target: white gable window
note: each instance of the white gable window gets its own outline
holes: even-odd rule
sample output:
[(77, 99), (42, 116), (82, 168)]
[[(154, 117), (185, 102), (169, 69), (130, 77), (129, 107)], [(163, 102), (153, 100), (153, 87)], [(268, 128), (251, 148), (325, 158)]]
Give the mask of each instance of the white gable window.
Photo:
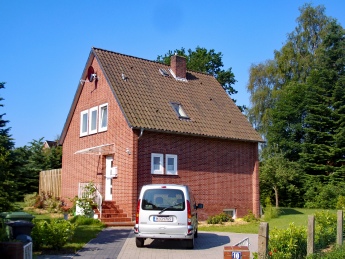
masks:
[(108, 105), (107, 103), (99, 106), (99, 128), (98, 126), (99, 132), (105, 131), (107, 130), (108, 120)]
[(89, 134), (92, 134), (97, 133), (97, 120), (98, 108), (97, 106), (92, 108), (91, 108), (89, 112)]
[(151, 174), (164, 174), (163, 161), (163, 154), (153, 153), (151, 155)]
[(171, 175), (177, 175), (177, 155), (167, 154), (165, 158), (166, 158), (165, 164), (166, 166), (166, 174)]
[(88, 110), (85, 110), (81, 112), (80, 121), (80, 136), (86, 136), (88, 133)]

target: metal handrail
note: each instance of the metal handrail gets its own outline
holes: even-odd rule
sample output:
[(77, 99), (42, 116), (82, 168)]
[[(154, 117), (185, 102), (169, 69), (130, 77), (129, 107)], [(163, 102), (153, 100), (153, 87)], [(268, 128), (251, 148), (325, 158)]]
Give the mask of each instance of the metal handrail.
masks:
[(245, 246), (249, 247), (250, 243), (249, 242), (249, 238), (248, 237), (246, 238), (234, 245), (235, 246)]
[(99, 188), (96, 188), (96, 192), (95, 203), (97, 204), (97, 208), (100, 214), (100, 219), (102, 216), (102, 196), (98, 189)]

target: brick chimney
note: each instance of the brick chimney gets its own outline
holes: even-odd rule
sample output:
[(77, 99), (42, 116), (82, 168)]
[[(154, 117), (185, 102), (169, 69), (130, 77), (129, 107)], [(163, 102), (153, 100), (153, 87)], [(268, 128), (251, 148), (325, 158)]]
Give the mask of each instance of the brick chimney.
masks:
[(181, 56), (173, 55), (172, 57), (171, 55), (171, 60), (170, 64), (172, 72), (174, 73), (177, 78), (186, 78), (186, 58)]

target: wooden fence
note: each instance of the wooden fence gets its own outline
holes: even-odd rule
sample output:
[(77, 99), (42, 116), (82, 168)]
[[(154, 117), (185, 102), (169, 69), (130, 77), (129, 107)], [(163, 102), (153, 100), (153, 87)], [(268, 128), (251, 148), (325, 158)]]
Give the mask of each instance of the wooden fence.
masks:
[(42, 192), (48, 193), (52, 195), (54, 197), (61, 197), (61, 175), (62, 169), (53, 169), (51, 170), (41, 171), (39, 177), (39, 194), (42, 195)]

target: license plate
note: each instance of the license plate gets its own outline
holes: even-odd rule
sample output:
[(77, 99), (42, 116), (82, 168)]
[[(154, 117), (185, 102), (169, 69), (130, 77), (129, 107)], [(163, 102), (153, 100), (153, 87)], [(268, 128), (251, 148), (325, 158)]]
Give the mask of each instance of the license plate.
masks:
[(155, 216), (153, 218), (154, 223), (155, 222), (172, 222), (173, 220), (173, 218), (169, 216), (170, 217)]

